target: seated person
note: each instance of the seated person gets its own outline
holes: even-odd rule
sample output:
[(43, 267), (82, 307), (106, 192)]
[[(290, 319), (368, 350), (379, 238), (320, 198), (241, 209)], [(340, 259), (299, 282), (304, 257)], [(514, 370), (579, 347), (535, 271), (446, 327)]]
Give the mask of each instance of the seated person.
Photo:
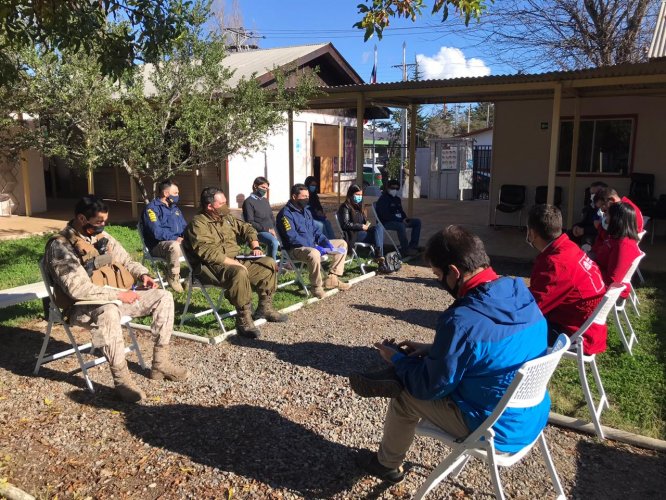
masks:
[(581, 213), (582, 217), (580, 221), (572, 227), (569, 236), (574, 241), (580, 246), (585, 244), (592, 245), (597, 235), (597, 229), (595, 222), (599, 221), (602, 213), (595, 203), (595, 195), (602, 189), (607, 187), (606, 183), (600, 181), (596, 181), (591, 184), (589, 188), (589, 199), (585, 199), (586, 202)]
[(630, 290), (628, 283), (624, 281), (626, 274), (634, 261), (641, 253), (638, 243), (638, 235), (636, 219), (637, 215), (632, 205), (624, 202), (610, 204), (608, 211), (608, 237), (598, 249), (595, 259), (600, 268), (604, 281), (608, 287), (611, 283), (625, 283), (626, 288), (620, 297), (625, 298), (629, 296)]
[(235, 325), (238, 335), (249, 338), (259, 338), (260, 332), (253, 321), (252, 308), (252, 287), (258, 292), (259, 300), (253, 319), (265, 318), (268, 322), (283, 322), (287, 320), (286, 315), (280, 313), (273, 308), (273, 297), (277, 283), (277, 264), (272, 258), (263, 256), (255, 260), (236, 260), (241, 251), (239, 242), (246, 243), (250, 246), (252, 256), (258, 257), (263, 255), (257, 239), (257, 233), (251, 225), (238, 219), (231, 214), (223, 191), (214, 187), (208, 187), (203, 190), (200, 197), (201, 212), (195, 216), (186, 228), (184, 246), (193, 266), (193, 274), (211, 277), (225, 289), (225, 296), (236, 309)]
[(644, 223), (641, 211), (632, 201), (625, 196), (621, 197), (618, 195), (617, 191), (611, 188), (604, 188), (598, 192), (601, 196), (602, 204), (602, 209), (604, 213), (607, 213), (610, 206), (615, 203), (623, 202), (631, 205), (635, 213), (636, 227), (638, 233), (642, 232), (644, 228)]
[[(329, 289), (337, 288), (341, 290), (349, 289), (350, 285), (339, 280), (343, 274), (347, 250), (347, 245), (345, 241), (336, 239), (330, 240), (323, 235), (319, 227), (314, 222), (312, 214), (307, 208), (309, 201), (308, 188), (303, 184), (296, 184), (292, 187), (290, 201), (277, 215), (277, 225), (284, 248), (288, 251), (293, 259), (306, 263), (310, 277), (310, 282), (314, 288), (312, 293), (318, 298), (324, 298), (324, 288)], [(332, 261), (330, 272), (322, 287), (321, 268), (321, 257), (327, 254)]]
[(319, 199), (317, 191), (317, 184), (315, 176), (309, 176), (305, 179), (304, 183), (308, 190), (309, 196), (309, 209), (312, 214), (315, 223), (323, 234), (330, 240), (335, 238), (335, 234), (331, 223), (327, 218), (322, 205)]
[(259, 241), (267, 246), (267, 253), (273, 260), (277, 260), (277, 253), (279, 246), (275, 228), (275, 219), (269, 202), (266, 196), (268, 192), (270, 183), (265, 177), (257, 177), (253, 183), (253, 191), (251, 195), (245, 199), (242, 206), (243, 216), (244, 220), (255, 228), (257, 232)]
[[(578, 331), (602, 299), (606, 291), (606, 286), (598, 267), (567, 235), (562, 233), (562, 215), (557, 207), (550, 205), (536, 205), (529, 211), (526, 242), (540, 252), (535, 261), (530, 280), (530, 289), (541, 311), (548, 321), (549, 331), (549, 345), (553, 344), (560, 333), (565, 333), (570, 336)], [(603, 352), (606, 348), (607, 328), (605, 324), (592, 324), (583, 336), (584, 352), (589, 355)]]
[(365, 216), (362, 209), (363, 191), (358, 185), (353, 184), (348, 189), (345, 202), (338, 209), (337, 215), (346, 240), (349, 246), (353, 246), (355, 242), (367, 243), (372, 245), (375, 251), (376, 259), (381, 271), (384, 264), (383, 249), (384, 235), (382, 226), (378, 225), (372, 226)]
[[(421, 225), (420, 219), (414, 218), (408, 218), (402, 207), (399, 191), (400, 185), (398, 180), (390, 180), (386, 185), (386, 189), (379, 198), (376, 204), (377, 215), (386, 230), (393, 230), (397, 231), (400, 244), (400, 252), (406, 256), (413, 256), (419, 254), (418, 245), (420, 237)], [(408, 243), (406, 232), (407, 228), (411, 228), (411, 237)]]
[[(388, 408), (381, 442), (378, 453), (365, 452), (358, 455), (358, 464), (369, 473), (383, 480), (396, 483), (404, 477), (403, 462), (413, 440), (418, 423), (423, 417), (457, 438), (464, 439), (491, 414), (511, 383), (517, 367), (547, 353), (547, 323), (521, 278), (500, 277), (493, 270), (480, 238), (459, 226), (452, 225), (434, 235), (426, 246), (425, 255), (439, 284), (452, 295), (455, 301), (438, 319), (432, 345), (403, 340), (399, 345), (408, 347), (408, 355), (386, 344), (375, 344), (383, 359), (394, 368), (390, 370), (403, 389), (395, 391)], [(514, 452), (534, 441), (547, 423), (551, 399), (547, 393), (542, 402), (532, 408), (508, 408), (494, 426), (496, 447), (501, 452)], [(362, 376), (352, 379), (352, 388), (361, 395), (370, 395), (377, 386), (394, 386), (397, 381)]]
[(177, 207), (179, 199), (179, 187), (169, 179), (159, 182), (157, 189), (158, 197), (147, 205), (142, 216), (143, 236), (145, 243), (151, 254), (155, 257), (166, 259), (168, 263), (166, 279), (169, 284), (175, 292), (184, 292), (180, 282), (180, 264), (182, 235), (187, 224), (181, 210)]
[[(166, 380), (183, 381), (190, 375), (187, 370), (172, 363), (169, 358), (169, 343), (173, 329), (174, 309), (173, 297), (169, 292), (159, 288), (145, 267), (132, 259), (125, 249), (110, 235), (104, 231), (108, 218), (109, 208), (101, 198), (90, 195), (83, 197), (76, 205), (73, 218), (63, 230), (48, 241), (45, 254), (45, 267), (53, 282), (56, 305), (69, 317), (70, 323), (92, 329), (92, 346), (100, 349), (109, 364), (117, 396), (125, 402), (138, 402), (146, 397), (145, 393), (133, 382), (126, 362), (124, 338), (121, 323), (121, 316), (141, 317), (147, 315), (152, 315), (151, 332), (155, 343), (150, 378), (156, 380)], [(75, 302), (84, 300), (105, 301), (119, 300), (122, 304), (86, 305), (73, 307)], [(133, 287), (138, 280), (142, 288), (133, 292)]]

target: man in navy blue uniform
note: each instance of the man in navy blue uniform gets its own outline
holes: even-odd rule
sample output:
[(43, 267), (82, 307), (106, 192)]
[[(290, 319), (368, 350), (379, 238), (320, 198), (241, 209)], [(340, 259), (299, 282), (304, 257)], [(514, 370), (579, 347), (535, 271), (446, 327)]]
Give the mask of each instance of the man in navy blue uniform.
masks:
[[(493, 270), (480, 238), (458, 226), (450, 226), (431, 237), (424, 254), (440, 284), (456, 299), (438, 318), (432, 345), (403, 340), (398, 346), (404, 346), (406, 353), (387, 343), (375, 344), (381, 355), (392, 367), (391, 373), (378, 378), (376, 374), (351, 376), (352, 388), (362, 396), (371, 396), (369, 389), (396, 387), (387, 412), (383, 436), (378, 453), (364, 452), (358, 455), (358, 464), (372, 475), (394, 483), (404, 478), (402, 464), (414, 438), (416, 425), (423, 417), (457, 438), (464, 438), (477, 428), (492, 412), (510, 385), (517, 369), (524, 363), (545, 354), (547, 347), (547, 324), (534, 299), (521, 278), (500, 277)], [(502, 452), (515, 452), (536, 439), (547, 422), (550, 406), (550, 398), (547, 393), (542, 402), (532, 408), (509, 408), (493, 427), (496, 434), (496, 448)]]
[[(376, 206), (377, 215), (386, 230), (395, 230), (398, 234), (400, 245), (400, 250), (403, 255), (410, 256), (418, 255), (418, 245), (420, 237), (421, 225), (420, 219), (416, 218), (408, 218), (402, 207), (399, 191), (400, 185), (397, 180), (392, 180), (387, 183), (387, 188), (377, 201)], [(407, 228), (411, 228), (411, 234), (409, 242), (407, 239)]]
[(178, 206), (179, 196), (179, 190), (176, 184), (169, 179), (159, 182), (157, 190), (158, 197), (148, 204), (142, 216), (143, 235), (146, 245), (153, 256), (166, 259), (168, 263), (167, 276), (168, 283), (175, 292), (183, 292), (180, 282), (180, 257), (182, 256), (181, 245), (183, 233), (187, 224), (181, 211)]
[[(337, 239), (329, 240), (315, 223), (312, 214), (308, 208), (309, 200), (308, 188), (303, 184), (296, 184), (292, 187), (290, 201), (277, 215), (277, 227), (284, 247), (295, 260), (306, 263), (310, 276), (310, 283), (314, 286), (313, 293), (317, 298), (324, 298), (324, 288), (328, 289), (337, 288), (341, 290), (349, 289), (350, 285), (339, 280), (344, 272), (344, 267), (347, 251), (346, 241)], [(325, 282), (322, 282), (321, 273), (321, 259), (324, 255), (328, 255), (332, 262), (329, 274)]]

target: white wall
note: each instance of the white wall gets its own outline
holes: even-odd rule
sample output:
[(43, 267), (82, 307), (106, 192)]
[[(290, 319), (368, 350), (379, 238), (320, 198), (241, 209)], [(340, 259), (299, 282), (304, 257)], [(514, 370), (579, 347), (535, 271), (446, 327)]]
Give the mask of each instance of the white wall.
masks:
[(493, 142), (493, 129), (489, 129), (477, 134), (472, 134), (468, 136), (471, 137), (475, 140), (475, 145), (480, 146), (492, 146)]
[[(533, 204), (536, 185), (547, 185), (547, 177), (550, 142), (550, 123), (552, 116), (552, 101), (516, 101), (496, 103), (496, 115), (493, 140), (493, 156), (491, 182), (491, 213), (497, 201), (498, 190), (501, 184), (522, 184), (527, 186), (527, 207)], [(637, 115), (633, 159), (631, 171), (655, 174), (655, 196), (666, 192), (666, 141), (663, 134), (666, 129), (666, 97), (616, 97), (612, 98), (581, 98), (581, 116)], [(578, 217), (582, 206), (585, 187), (595, 180), (601, 180), (613, 187), (621, 194), (628, 194), (630, 177), (587, 175), (578, 174), (576, 180), (574, 195), (574, 222)], [(556, 176), (556, 185), (563, 187), (562, 209), (565, 222), (567, 215), (569, 174)], [(561, 117), (571, 117), (574, 113), (574, 100), (565, 98), (562, 103)], [(549, 122), (549, 128), (545, 130), (540, 129), (541, 122)], [(505, 214), (499, 215), (508, 221), (518, 218)]]

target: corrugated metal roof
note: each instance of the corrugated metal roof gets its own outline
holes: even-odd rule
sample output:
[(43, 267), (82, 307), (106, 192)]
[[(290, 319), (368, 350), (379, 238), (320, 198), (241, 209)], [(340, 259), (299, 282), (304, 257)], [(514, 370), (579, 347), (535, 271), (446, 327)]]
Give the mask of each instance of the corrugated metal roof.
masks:
[(661, 58), (666, 57), (666, 1), (663, 1), (660, 10), (655, 28), (651, 45), (648, 54), (648, 58)]

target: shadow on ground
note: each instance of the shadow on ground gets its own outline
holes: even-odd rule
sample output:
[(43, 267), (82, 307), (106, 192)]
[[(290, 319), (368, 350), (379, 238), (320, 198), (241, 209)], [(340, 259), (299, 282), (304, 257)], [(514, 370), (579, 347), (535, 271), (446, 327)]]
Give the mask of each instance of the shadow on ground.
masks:
[(129, 432), (149, 445), (183, 455), (198, 463), (264, 482), (273, 488), (285, 488), (299, 493), (307, 498), (324, 498), (349, 489), (357, 482), (361, 474), (354, 465), (356, 450), (328, 440), (316, 433), (283, 417), (276, 411), (248, 405), (239, 405), (227, 407), (211, 407), (183, 404), (156, 406), (127, 406), (92, 397), (83, 391), (75, 391), (70, 395), (75, 402), (124, 411), (126, 426)]
[(350, 307), (360, 310), (377, 314), (383, 316), (389, 316), (397, 320), (431, 329), (434, 329), (438, 318), (445, 308), (441, 310), (409, 309), (404, 310), (365, 304), (355, 304)]

